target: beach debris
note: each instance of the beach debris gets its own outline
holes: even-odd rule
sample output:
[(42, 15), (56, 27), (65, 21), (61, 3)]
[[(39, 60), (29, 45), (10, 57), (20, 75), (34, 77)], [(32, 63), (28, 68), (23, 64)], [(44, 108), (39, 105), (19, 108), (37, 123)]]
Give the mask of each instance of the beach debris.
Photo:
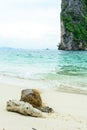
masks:
[(38, 107), (42, 107), (42, 101), (39, 91), (35, 89), (24, 89), (24, 91), (23, 89), (21, 93), (21, 97), (20, 101), (22, 101), (30, 103), (33, 107), (38, 108)]
[(39, 91), (35, 89), (24, 89), (24, 91), (23, 89), (21, 93), (21, 97), (20, 101), (15, 100), (11, 100), (7, 101), (6, 109), (9, 111), (16, 112), (24, 115), (28, 115), (36, 117), (46, 117), (45, 113), (50, 113), (54, 112), (53, 109), (47, 106), (42, 106), (42, 101)]
[(37, 109), (41, 110), (40, 111), (48, 113), (53, 113), (55, 111), (53, 109), (48, 106), (43, 106)]
[(37, 130), (38, 129), (32, 128), (33, 130)]
[(14, 100), (11, 100), (7, 101), (7, 104), (6, 109), (9, 111), (15, 112), (25, 115), (29, 115), (35, 117), (44, 117), (43, 113), (39, 110), (35, 108), (30, 104), (26, 102)]
[(34, 107), (38, 109), (43, 112), (50, 113), (54, 112), (53, 111), (53, 109), (48, 106), (42, 106), (42, 101), (39, 91), (35, 89), (24, 89), (24, 91), (23, 89), (21, 93), (21, 97), (20, 101), (28, 102), (29, 103)]

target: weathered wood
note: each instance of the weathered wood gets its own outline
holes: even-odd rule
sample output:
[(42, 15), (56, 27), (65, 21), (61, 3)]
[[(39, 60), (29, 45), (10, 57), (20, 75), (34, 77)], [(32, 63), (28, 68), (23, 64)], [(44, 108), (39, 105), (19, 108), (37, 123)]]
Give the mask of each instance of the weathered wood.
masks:
[(24, 115), (28, 115), (36, 117), (43, 117), (43, 113), (39, 110), (35, 108), (30, 104), (26, 102), (13, 100), (9, 100), (7, 103), (6, 109), (9, 111), (16, 112)]

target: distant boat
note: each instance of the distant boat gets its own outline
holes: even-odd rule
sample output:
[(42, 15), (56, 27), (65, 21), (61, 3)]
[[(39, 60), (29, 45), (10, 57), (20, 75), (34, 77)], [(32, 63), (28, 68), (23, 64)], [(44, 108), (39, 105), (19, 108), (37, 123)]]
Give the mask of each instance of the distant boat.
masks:
[(46, 50), (49, 50), (49, 48), (46, 48)]

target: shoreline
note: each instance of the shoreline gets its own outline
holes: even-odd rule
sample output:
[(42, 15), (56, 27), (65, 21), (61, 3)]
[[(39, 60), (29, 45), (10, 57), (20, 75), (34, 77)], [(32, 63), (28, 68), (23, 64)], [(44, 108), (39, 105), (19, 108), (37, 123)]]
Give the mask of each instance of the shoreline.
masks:
[[(77, 129), (83, 130), (87, 130), (87, 95), (86, 95), (71, 93), (60, 92), (55, 90), (43, 88), (36, 87), (34, 86), (38, 86), (34, 80), (33, 83), (33, 84), (28, 82), (28, 84), (25, 82), (24, 82), (20, 84), (12, 82), (10, 84), (5, 81), (4, 83), (0, 81), (0, 129), (3, 130), (3, 129), (8, 130), (23, 130), (27, 129), (32, 130), (32, 128), (35, 128), (37, 130), (58, 130), (79, 130)], [(6, 111), (6, 103), (9, 99), (13, 99), (20, 100), (21, 90), (27, 88), (31, 88), (40, 89), (43, 102), (44, 103), (54, 109), (55, 113), (49, 115), (49, 113), (46, 118), (37, 118), (28, 116), (24, 116), (20, 114)], [(40, 81), (39, 84), (40, 86)]]
[(47, 80), (49, 79), (45, 80), (43, 80), (37, 79), (39, 80), (35, 80), (31, 79), (33, 80), (23, 79), (16, 78), (12, 77), (2, 76), (0, 78), (0, 84), (7, 85), (7, 84), (13, 86), (14, 83), (14, 85), (19, 87), (19, 86), (24, 88), (28, 87), (29, 88), (33, 88), (33, 87), (37, 89), (41, 89), (54, 90), (59, 92), (68, 93), (78, 94), (87, 95), (87, 89), (83, 87), (82, 89), (82, 87), (78, 87), (73, 85), (73, 87), (71, 84), (71, 86), (67, 84), (62, 83), (62, 84), (56, 80)]

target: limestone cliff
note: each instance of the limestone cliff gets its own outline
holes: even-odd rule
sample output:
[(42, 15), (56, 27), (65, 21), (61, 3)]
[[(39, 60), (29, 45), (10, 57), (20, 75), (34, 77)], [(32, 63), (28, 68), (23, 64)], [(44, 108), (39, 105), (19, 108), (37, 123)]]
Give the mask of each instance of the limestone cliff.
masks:
[(59, 46), (59, 49), (64, 50), (86, 50), (87, 46), (87, 0), (62, 0), (61, 9), (61, 42)]

